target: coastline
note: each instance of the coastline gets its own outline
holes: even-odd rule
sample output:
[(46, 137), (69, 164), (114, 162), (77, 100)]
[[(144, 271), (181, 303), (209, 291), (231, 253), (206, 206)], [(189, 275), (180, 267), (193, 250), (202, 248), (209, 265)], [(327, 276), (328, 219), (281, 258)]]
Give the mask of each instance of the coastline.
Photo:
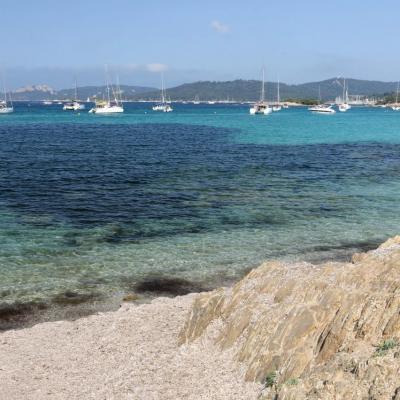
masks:
[[(171, 277), (155, 275), (151, 275), (136, 284), (130, 292), (117, 291), (108, 295), (98, 297), (89, 293), (70, 292), (60, 293), (56, 300), (51, 302), (30, 302), (0, 303), (0, 334), (9, 330), (29, 328), (39, 323), (62, 321), (72, 321), (98, 313), (117, 311), (125, 301), (137, 304), (146, 304), (159, 297), (173, 297), (193, 293), (210, 291), (219, 287), (232, 287), (253, 269), (257, 268), (258, 264), (246, 268), (234, 279), (214, 279), (203, 282), (191, 281), (177, 277)], [(275, 258), (273, 259), (291, 263), (296, 262), (310, 262), (317, 265), (329, 261), (345, 262), (350, 260), (354, 252), (365, 252), (375, 248), (381, 243), (375, 239), (368, 242), (355, 243), (347, 246), (334, 247), (330, 246), (318, 248), (316, 252), (308, 252), (295, 259)], [(320, 250), (329, 252), (333, 250), (337, 251), (334, 257), (327, 255), (321, 255)]]
[[(291, 264), (277, 261), (267, 262), (254, 269), (232, 287), (168, 298), (160, 296), (145, 304), (125, 303), (116, 311), (98, 313), (72, 321), (43, 322), (32, 327), (0, 333), (0, 382), (6, 399), (93, 399), (104, 398), (133, 399), (223, 399), (242, 400), (280, 398), (289, 400), (294, 398), (357, 399), (372, 390), (379, 394), (375, 399), (386, 398), (383, 394), (395, 393), (400, 363), (400, 329), (398, 289), (400, 285), (400, 236), (388, 240), (376, 249), (365, 253), (356, 253), (349, 262), (329, 262), (318, 265), (303, 262)], [(387, 340), (394, 345), (376, 355), (377, 349)], [(269, 387), (265, 381), (273, 373), (275, 378)]]

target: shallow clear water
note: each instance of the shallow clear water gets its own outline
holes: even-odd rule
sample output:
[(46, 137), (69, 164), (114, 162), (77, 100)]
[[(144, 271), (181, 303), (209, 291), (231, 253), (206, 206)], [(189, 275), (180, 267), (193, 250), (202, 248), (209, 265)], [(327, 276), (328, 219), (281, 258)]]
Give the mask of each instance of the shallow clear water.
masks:
[(59, 106), (17, 104), (15, 114), (0, 117), (0, 302), (31, 301), (51, 301), (68, 291), (100, 296), (132, 291), (136, 283), (150, 276), (178, 277), (212, 286), (237, 278), (246, 269), (272, 258), (307, 260), (346, 257), (354, 251), (372, 247), (389, 236), (399, 233), (400, 213), (400, 113), (379, 109), (353, 109), (342, 115), (312, 115), (305, 109), (290, 109), (268, 116), (250, 116), (246, 105), (176, 105), (173, 114), (153, 113), (149, 104), (127, 104), (124, 115), (101, 116), (63, 112)]

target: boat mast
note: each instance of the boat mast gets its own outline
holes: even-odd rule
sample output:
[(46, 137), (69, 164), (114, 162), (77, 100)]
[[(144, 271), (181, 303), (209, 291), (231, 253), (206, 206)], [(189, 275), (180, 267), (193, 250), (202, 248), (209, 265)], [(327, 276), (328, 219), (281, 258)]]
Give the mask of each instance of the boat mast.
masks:
[(396, 98), (396, 106), (398, 102), (399, 87), (399, 80), (397, 83)]
[(4, 101), (6, 105), (7, 103), (7, 94), (5, 82), (4, 70), (2, 73), (2, 85), (3, 89)]
[(75, 76), (75, 102), (79, 101), (78, 100), (77, 93), (77, 80)]
[(107, 95), (107, 99), (109, 105), (110, 103), (110, 91), (109, 84), (108, 71), (108, 67), (106, 63), (105, 67), (106, 81)]
[(262, 74), (262, 84), (261, 93), (261, 97), (260, 101), (263, 102), (264, 102), (265, 96), (265, 86), (264, 88), (265, 82), (265, 70), (263, 67)]
[(122, 101), (120, 86), (119, 80), (119, 76), (117, 73), (116, 78), (116, 93), (114, 93), (116, 104), (118, 105), (123, 102)]
[(280, 104), (280, 81), (278, 77), (277, 88), (277, 100), (279, 106)]
[(161, 103), (165, 104), (165, 97), (164, 80), (164, 74), (165, 73), (161, 72)]
[(321, 102), (321, 88), (319, 84), (319, 91), (318, 104), (322, 103)]
[(345, 99), (346, 89), (346, 81), (344, 77), (343, 79), (343, 89), (342, 102), (343, 104), (346, 103), (346, 97)]

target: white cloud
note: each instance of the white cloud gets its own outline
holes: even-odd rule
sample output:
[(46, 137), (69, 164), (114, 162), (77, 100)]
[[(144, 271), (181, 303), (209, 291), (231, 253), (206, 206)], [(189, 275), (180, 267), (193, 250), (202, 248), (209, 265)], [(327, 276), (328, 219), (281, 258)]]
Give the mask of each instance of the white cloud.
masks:
[(149, 63), (151, 64), (146, 64), (146, 69), (150, 72), (159, 72), (166, 71), (168, 68), (168, 66), (164, 64), (158, 63)]
[(211, 26), (213, 30), (219, 33), (224, 34), (228, 33), (230, 31), (230, 27), (220, 21), (216, 20), (215, 20), (211, 22)]

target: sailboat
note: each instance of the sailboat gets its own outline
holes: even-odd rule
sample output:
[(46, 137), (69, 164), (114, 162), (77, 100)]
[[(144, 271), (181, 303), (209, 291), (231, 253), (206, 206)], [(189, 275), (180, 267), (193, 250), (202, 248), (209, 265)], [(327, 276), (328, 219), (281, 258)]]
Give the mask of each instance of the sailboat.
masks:
[(69, 102), (65, 104), (64, 103), (63, 110), (72, 111), (76, 111), (85, 109), (85, 105), (81, 103), (79, 103), (77, 93), (77, 82), (75, 79), (75, 95), (74, 100), (73, 102)]
[(339, 111), (341, 112), (345, 112), (352, 108), (351, 107), (348, 103), (348, 89), (346, 85), (346, 80), (344, 77), (343, 82), (343, 93), (342, 102), (343, 103), (339, 104)]
[(314, 106), (308, 108), (308, 110), (314, 113), (325, 114), (333, 114), (337, 112), (332, 108), (332, 106), (331, 105), (323, 104), (321, 104), (321, 94), (320, 85), (319, 88), (319, 96), (318, 105)]
[(196, 105), (199, 105), (200, 103), (199, 97), (200, 96), (196, 95), (192, 103)]
[(272, 107), (273, 111), (279, 111), (283, 108), (282, 107), (280, 103), (280, 83), (278, 78), (277, 87), (277, 104)]
[(396, 111), (400, 111), (400, 107), (398, 103), (399, 89), (399, 81), (397, 84), (396, 96), (396, 100), (395, 105), (391, 106), (392, 110)]
[(13, 112), (14, 110), (11, 98), (10, 94), (9, 97), (10, 101), (7, 101), (7, 91), (5, 86), (4, 77), (3, 79), (3, 84), (4, 100), (0, 100), (0, 114), (8, 114)]
[(106, 80), (107, 100), (96, 100), (95, 105), (92, 109), (89, 110), (89, 113), (101, 114), (122, 113), (124, 112), (124, 107), (123, 109), (122, 103), (118, 97), (117, 93), (118, 93), (120, 93), (119, 87), (117, 87), (117, 92), (114, 89), (111, 85), (111, 87), (113, 94), (114, 99), (111, 101), (110, 92), (110, 87), (108, 77), (108, 71), (106, 66)]
[(164, 83), (164, 77), (162, 72), (161, 77), (161, 100), (159, 103), (152, 107), (153, 111), (171, 112), (174, 110), (173, 109), (167, 100), (166, 95), (166, 93)]
[(249, 111), (251, 115), (260, 114), (267, 115), (271, 113), (272, 113), (272, 108), (265, 101), (265, 72), (263, 67), (262, 74), (262, 81), (261, 92), (260, 101), (256, 103), (251, 107)]

